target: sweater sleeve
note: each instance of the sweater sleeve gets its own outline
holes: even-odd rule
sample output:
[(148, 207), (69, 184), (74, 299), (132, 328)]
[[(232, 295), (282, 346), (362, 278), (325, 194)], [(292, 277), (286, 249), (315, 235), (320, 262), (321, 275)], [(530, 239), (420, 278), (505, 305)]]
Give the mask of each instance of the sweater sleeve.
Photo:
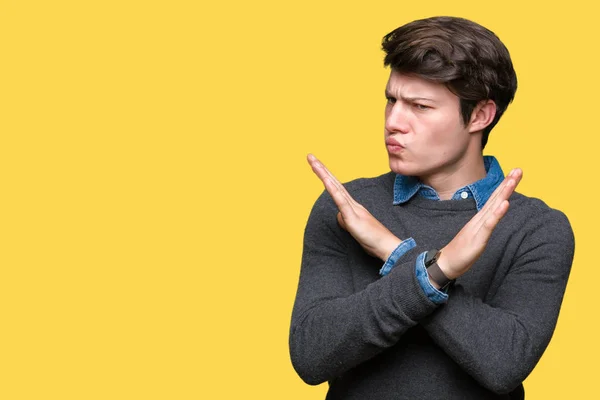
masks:
[(566, 217), (558, 211), (550, 209), (541, 216), (533, 218), (535, 225), (525, 236), (517, 251), (509, 270), (495, 293), (485, 301), (473, 295), (458, 281), (450, 291), (448, 302), (429, 316), (420, 321), (434, 341), (457, 363), (483, 386), (497, 393), (507, 393), (520, 384), (531, 372), (541, 357), (551, 338), (557, 321), (574, 254), (574, 239), (571, 227)]
[(339, 227), (336, 220), (337, 209), (328, 194), (324, 192), (315, 203), (305, 229), (302, 262), (298, 288), (292, 315), (289, 342), (292, 364), (299, 375), (306, 383), (317, 384), (330, 380), (373, 357), (396, 343), (403, 333), (438, 307), (424, 293), (415, 276), (414, 260), (397, 266), (387, 275), (375, 281), (362, 290), (355, 292), (348, 257), (346, 232)]

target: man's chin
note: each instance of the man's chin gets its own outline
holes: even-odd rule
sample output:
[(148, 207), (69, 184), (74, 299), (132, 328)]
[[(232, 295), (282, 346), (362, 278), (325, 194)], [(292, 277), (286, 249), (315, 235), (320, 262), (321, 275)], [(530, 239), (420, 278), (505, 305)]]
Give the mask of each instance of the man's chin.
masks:
[(394, 159), (390, 158), (389, 163), (390, 170), (395, 173), (400, 175), (409, 176), (415, 176), (418, 174), (418, 170), (414, 168), (411, 168), (411, 166), (404, 162), (399, 161), (398, 159)]

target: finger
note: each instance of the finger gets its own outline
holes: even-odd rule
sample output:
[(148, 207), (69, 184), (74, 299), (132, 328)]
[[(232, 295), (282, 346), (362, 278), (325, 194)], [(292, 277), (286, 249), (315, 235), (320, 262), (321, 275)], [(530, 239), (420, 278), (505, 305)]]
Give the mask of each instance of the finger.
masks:
[(522, 177), (522, 170), (517, 168), (512, 170), (500, 185), (496, 189), (492, 194), (484, 206), (473, 218), (471, 224), (471, 228), (478, 232), (484, 227), (488, 230), (487, 234), (491, 234), (490, 226), (495, 226), (499, 220), (497, 222), (494, 214), (503, 210), (504, 202), (507, 202), (510, 196), (511, 196)]
[(501, 183), (494, 191), (486, 203), (483, 208), (486, 212), (495, 206), (496, 203), (501, 196), (503, 191), (505, 188), (507, 184), (512, 178), (512, 172), (513, 174), (512, 170), (511, 172)]
[(516, 188), (520, 182), (522, 177), (522, 172), (514, 172), (509, 181), (502, 192), (501, 198), (504, 200), (508, 200), (509, 198), (514, 192)]
[(311, 154), (309, 154), (307, 158), (308, 161), (313, 171), (319, 178), (324, 184), (325, 182), (325, 178), (329, 177), (329, 176), (324, 169), (321, 164), (316, 157)]
[(354, 201), (354, 200), (347, 191), (343, 185), (328, 169), (324, 164), (317, 159), (315, 157), (316, 161), (316, 165), (317, 167), (322, 169), (329, 177), (342, 194), (346, 195), (350, 201)]
[(317, 159), (313, 154), (309, 154), (307, 158), (313, 170), (319, 177), (324, 183), (325, 178), (330, 178), (336, 186), (342, 186), (332, 173), (326, 168), (324, 164)]
[(326, 189), (333, 199), (340, 212), (342, 213), (342, 217), (346, 220), (356, 215), (352, 203), (348, 199), (339, 189), (328, 176), (323, 181)]
[(494, 196), (487, 202), (482, 210), (481, 210), (479, 218), (477, 219), (476, 224), (478, 230), (483, 226), (489, 227), (490, 226), (495, 226), (495, 223), (490, 223), (490, 221), (495, 221), (495, 216), (504, 206), (504, 202), (507, 202), (508, 199), (513, 192), (517, 182), (511, 176), (506, 178), (506, 179), (497, 190)]
[(313, 170), (321, 180), (325, 183), (325, 178), (329, 177), (333, 183), (343, 195), (347, 197), (348, 201), (356, 206), (357, 203), (347, 191), (343, 185), (326, 167), (324, 164), (313, 155), (309, 154), (307, 158)]
[(499, 201), (507, 200), (514, 191), (516, 187), (521, 180), (523, 174), (521, 168), (514, 168), (505, 179), (498, 192), (495, 199), (496, 201), (501, 200)]
[(502, 217), (504, 216), (508, 209), (509, 203), (508, 199), (513, 192), (520, 181), (522, 176), (522, 171), (518, 170), (518, 171), (513, 170), (509, 175), (506, 182), (503, 184), (503, 188), (498, 194), (482, 218), (481, 222), (488, 232), (489, 235), (493, 229), (494, 229)]
[(330, 171), (325, 167), (323, 163), (318, 160), (314, 155), (310, 154), (307, 156), (313, 170), (325, 185), (327, 179), (329, 179), (335, 188), (343, 195), (347, 197), (349, 202), (355, 202), (347, 192), (344, 187)]
[(494, 191), (484, 206), (481, 211), (482, 217), (485, 219), (489, 213), (493, 213), (496, 208), (505, 200), (507, 200), (511, 196), (522, 177), (522, 170), (518, 168), (514, 168), (508, 175), (500, 185)]
[(509, 200), (504, 200), (484, 222), (484, 227), (489, 231), (490, 235), (492, 230), (493, 231), (499, 222), (505, 215), (509, 207)]
[(511, 191), (509, 195), (510, 197), (514, 191), (519, 184), (522, 179), (523, 175), (523, 171), (519, 168), (515, 168), (511, 173), (512, 174), (511, 177), (515, 182), (514, 186), (513, 186)]
[(500, 190), (490, 203), (489, 212), (494, 213), (499, 206), (509, 199), (514, 192), (522, 177), (522, 171), (519, 169), (514, 169), (505, 180), (501, 186)]
[(338, 224), (345, 230), (347, 230), (346, 224), (342, 215), (341, 212), (338, 212), (337, 217)]

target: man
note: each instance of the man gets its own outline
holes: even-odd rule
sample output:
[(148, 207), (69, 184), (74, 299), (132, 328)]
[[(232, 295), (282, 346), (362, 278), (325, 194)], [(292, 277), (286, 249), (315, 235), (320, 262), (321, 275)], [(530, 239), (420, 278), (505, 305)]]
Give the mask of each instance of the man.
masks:
[(514, 192), (521, 178), (522, 170), (514, 169), (505, 177), (495, 157), (481, 155), (489, 134), (515, 95), (517, 80), (507, 49), (492, 32), (473, 22), (459, 18), (437, 17), (405, 24), (384, 37), (385, 65), (392, 67), (387, 85), (384, 133), (391, 171), (378, 177), (353, 181), (343, 186), (312, 154), (307, 159), (327, 190), (316, 201), (306, 226), (301, 271), (290, 331), (291, 360), (300, 377), (310, 385), (329, 381), (328, 399), (524, 399), (523, 382), (539, 360), (554, 331), (573, 258), (574, 240), (569, 222), (563, 214), (540, 201)]

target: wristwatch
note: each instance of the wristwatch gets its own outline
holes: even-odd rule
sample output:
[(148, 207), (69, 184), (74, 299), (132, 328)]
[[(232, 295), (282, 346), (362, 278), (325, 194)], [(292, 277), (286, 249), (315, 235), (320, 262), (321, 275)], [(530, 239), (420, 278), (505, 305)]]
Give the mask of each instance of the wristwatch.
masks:
[(441, 255), (441, 251), (434, 249), (427, 252), (425, 258), (425, 267), (427, 268), (427, 272), (431, 280), (440, 285), (440, 290), (445, 290), (448, 286), (454, 282), (454, 281), (445, 276), (439, 267), (437, 261)]

